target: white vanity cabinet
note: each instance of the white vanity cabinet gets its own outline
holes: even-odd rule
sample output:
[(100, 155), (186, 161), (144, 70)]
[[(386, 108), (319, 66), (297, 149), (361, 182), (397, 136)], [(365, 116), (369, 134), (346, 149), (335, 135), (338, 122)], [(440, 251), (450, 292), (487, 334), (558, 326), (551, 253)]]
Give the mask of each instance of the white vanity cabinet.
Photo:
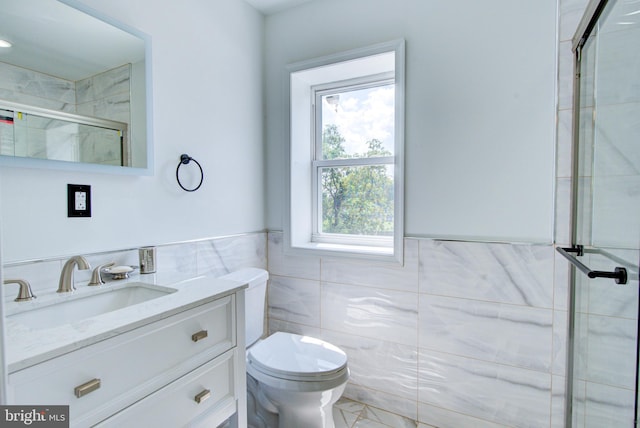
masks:
[(233, 293), (76, 350), (9, 374), (9, 399), (11, 404), (50, 405), (70, 405), (70, 423), (72, 427), (127, 427), (156, 426), (178, 427), (195, 425), (204, 420), (207, 426), (216, 426), (237, 412), (240, 422), (246, 419), (244, 364), (244, 290)]

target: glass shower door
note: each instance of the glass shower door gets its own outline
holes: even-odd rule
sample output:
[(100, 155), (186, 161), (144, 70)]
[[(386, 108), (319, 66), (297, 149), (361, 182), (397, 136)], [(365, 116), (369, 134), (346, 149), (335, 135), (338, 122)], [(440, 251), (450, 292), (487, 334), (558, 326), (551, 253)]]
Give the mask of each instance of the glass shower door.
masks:
[(640, 261), (640, 0), (610, 0), (590, 3), (593, 19), (584, 27), (585, 31), (576, 41), (577, 82), (575, 103), (576, 119), (574, 126), (574, 218), (572, 248), (558, 249), (574, 263), (571, 307), (568, 415), (572, 427), (634, 427), (637, 412), (638, 366), (638, 268)]

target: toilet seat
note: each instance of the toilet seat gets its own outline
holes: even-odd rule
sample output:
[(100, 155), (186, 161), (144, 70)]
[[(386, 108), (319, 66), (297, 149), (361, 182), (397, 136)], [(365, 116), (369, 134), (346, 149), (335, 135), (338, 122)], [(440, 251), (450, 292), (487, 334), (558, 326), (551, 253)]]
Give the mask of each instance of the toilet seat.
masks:
[(247, 363), (251, 373), (254, 370), (270, 377), (292, 381), (315, 382), (322, 382), (341, 379), (348, 373), (347, 364), (347, 356), (343, 351), (331, 344), (315, 338), (282, 332), (278, 332), (251, 346), (247, 353)]

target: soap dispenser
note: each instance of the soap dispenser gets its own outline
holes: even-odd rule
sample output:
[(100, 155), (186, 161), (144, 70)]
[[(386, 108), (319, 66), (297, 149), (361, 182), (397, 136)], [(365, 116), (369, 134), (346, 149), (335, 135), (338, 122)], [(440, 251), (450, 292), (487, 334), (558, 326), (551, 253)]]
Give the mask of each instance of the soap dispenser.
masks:
[(139, 249), (140, 273), (143, 274), (156, 273), (156, 247), (143, 247)]

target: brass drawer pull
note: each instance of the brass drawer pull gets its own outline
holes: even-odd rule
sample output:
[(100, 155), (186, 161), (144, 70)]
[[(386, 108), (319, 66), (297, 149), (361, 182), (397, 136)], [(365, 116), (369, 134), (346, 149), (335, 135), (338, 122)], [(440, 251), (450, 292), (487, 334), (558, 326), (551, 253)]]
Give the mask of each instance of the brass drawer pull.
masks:
[(79, 398), (92, 392), (100, 388), (101, 384), (101, 379), (94, 379), (90, 381), (78, 386), (74, 388), (75, 397)]
[(199, 404), (205, 401), (211, 397), (211, 391), (207, 389), (204, 390), (195, 396), (195, 401)]
[(192, 341), (196, 342), (200, 340), (205, 339), (208, 335), (208, 334), (207, 330), (202, 330), (196, 333), (191, 336)]

